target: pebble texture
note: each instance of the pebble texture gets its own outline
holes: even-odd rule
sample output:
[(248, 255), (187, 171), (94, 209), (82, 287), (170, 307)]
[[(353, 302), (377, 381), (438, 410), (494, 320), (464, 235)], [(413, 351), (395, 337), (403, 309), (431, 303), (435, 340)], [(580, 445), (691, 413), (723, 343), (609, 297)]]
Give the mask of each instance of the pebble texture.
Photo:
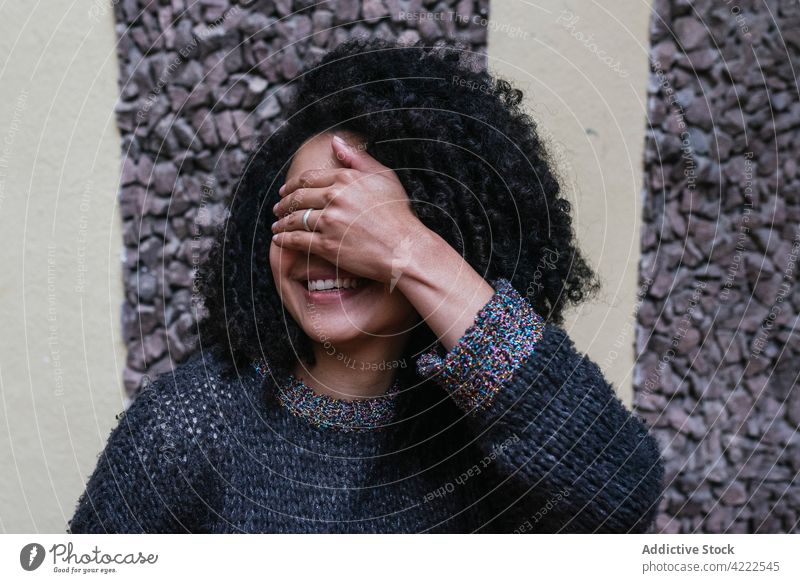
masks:
[(430, 45), (445, 39), (459, 41), (471, 50), (485, 55), (487, 28), (481, 19), (488, 16), (488, 0), (431, 1), (427, 0), (336, 0), (320, 3), (303, 0), (122, 0), (113, 3), (117, 27), (121, 96), (115, 113), (122, 138), (123, 163), (119, 199), (124, 228), (124, 272), (125, 300), (122, 311), (123, 335), (129, 351), (123, 379), (129, 396), (134, 396), (147, 379), (169, 370), (191, 354), (198, 320), (204, 316), (194, 305), (193, 272), (209, 251), (216, 226), (224, 220), (224, 199), (234, 185), (256, 136), (273, 132), (291, 95), (289, 82), (326, 51), (352, 36), (371, 35), (413, 43), (421, 38)]
[(800, 55), (800, 3), (789, 1), (739, 0), (735, 2), (655, 0), (651, 26), (651, 72), (648, 96), (649, 128), (646, 145), (643, 244), (635, 380), (635, 407), (650, 423), (665, 450), (667, 490), (657, 522), (659, 532), (756, 533), (798, 532), (800, 513), (800, 388), (800, 336), (797, 331), (800, 296), (798, 255), (800, 251), (800, 184), (797, 155), (800, 150), (800, 106), (796, 76)]
[[(246, 367), (240, 376), (220, 372), (219, 349), (194, 355), (173, 373), (163, 374), (130, 406), (111, 435), (67, 528), (74, 533), (268, 532), (644, 532), (651, 527), (662, 492), (664, 470), (658, 444), (642, 420), (625, 408), (595, 362), (578, 352), (563, 328), (547, 324), (534, 342), (517, 342), (530, 331), (532, 307), (507, 281), (501, 280), (477, 319), (445, 357), (446, 369), (457, 355), (497, 352), (509, 358), (471, 361), (469, 375), (417, 374), (400, 389), (397, 407), (378, 406), (392, 417), (355, 414), (336, 417), (353, 431), (317, 421), (330, 419), (330, 403), (285, 400), (280, 398), (280, 376), (265, 375), (254, 367)], [(456, 389), (483, 396), (487, 377), (499, 381), (490, 403), (476, 411), (472, 399), (461, 397)], [(350, 403), (368, 414), (373, 406), (367, 399)], [(513, 375), (506, 374), (506, 363), (512, 363)]]

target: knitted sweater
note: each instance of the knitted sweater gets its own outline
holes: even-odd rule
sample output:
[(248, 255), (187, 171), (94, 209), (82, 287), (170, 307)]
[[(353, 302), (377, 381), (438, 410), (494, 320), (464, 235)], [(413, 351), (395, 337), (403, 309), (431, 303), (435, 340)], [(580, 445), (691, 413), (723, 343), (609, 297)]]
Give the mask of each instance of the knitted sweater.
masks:
[(652, 525), (662, 493), (663, 467), (658, 445), (642, 420), (626, 409), (594, 361), (579, 353), (562, 327), (544, 321), (506, 279), (491, 280), (495, 292), (450, 352), (438, 344), (409, 367), (399, 367), (394, 386), (384, 395), (370, 399), (345, 400), (319, 395), (287, 372), (262, 361), (245, 370), (228, 372), (218, 347), (194, 355), (176, 369), (155, 379), (120, 416), (67, 528), (69, 533), (269, 532), (303, 533), (402, 532), (646, 532)]

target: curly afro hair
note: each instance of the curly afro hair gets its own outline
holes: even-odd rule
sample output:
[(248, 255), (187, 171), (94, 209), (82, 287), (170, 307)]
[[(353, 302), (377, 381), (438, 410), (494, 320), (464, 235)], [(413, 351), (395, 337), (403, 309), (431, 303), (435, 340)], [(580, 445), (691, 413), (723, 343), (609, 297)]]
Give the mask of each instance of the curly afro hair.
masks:
[[(381, 40), (356, 40), (339, 45), (294, 82), (294, 99), (285, 121), (272, 135), (259, 139), (228, 202), (230, 213), (198, 275), (198, 287), (207, 316), (199, 325), (202, 344), (222, 344), (227, 361), (239, 365), (264, 356), (278, 366), (289, 367), (297, 357), (313, 365), (311, 342), (280, 302), (269, 261), (272, 213), (294, 152), (309, 138), (325, 131), (348, 130), (364, 138), (371, 156), (396, 171), (420, 220), (454, 247), (485, 280), (505, 276), (550, 321), (561, 325), (564, 305), (584, 301), (601, 287), (596, 276), (575, 244), (569, 201), (561, 197), (554, 166), (531, 118), (521, 109), (522, 91), (481, 69), (466, 51), (453, 46), (400, 45)], [(405, 353), (411, 360), (437, 340), (427, 326), (417, 327)]]

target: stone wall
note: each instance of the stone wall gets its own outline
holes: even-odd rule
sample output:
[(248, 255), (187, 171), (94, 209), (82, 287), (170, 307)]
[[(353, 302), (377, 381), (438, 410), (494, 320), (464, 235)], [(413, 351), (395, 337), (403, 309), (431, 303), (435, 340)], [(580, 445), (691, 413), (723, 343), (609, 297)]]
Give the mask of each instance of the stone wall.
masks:
[(123, 334), (129, 350), (123, 379), (130, 397), (139, 390), (145, 374), (153, 376), (169, 370), (193, 351), (190, 339), (196, 331), (197, 315), (193, 303), (193, 271), (209, 250), (216, 225), (223, 221), (224, 199), (239, 174), (255, 136), (273, 131), (290, 96), (286, 84), (324, 52), (352, 36), (370, 35), (412, 43), (421, 38), (429, 45), (444, 39), (462, 41), (469, 49), (486, 55), (488, 0), (431, 1), (413, 0), (340, 0), (325, 2), (309, 0), (117, 0), (113, 3), (117, 28), (121, 97), (115, 114), (122, 137), (123, 167), (119, 199), (124, 228), (124, 276)]
[[(653, 18), (643, 212), (644, 217), (634, 406), (653, 426), (667, 461), (666, 495), (655, 530), (663, 532), (787, 532), (798, 531), (800, 450), (800, 394), (797, 388), (800, 340), (795, 332), (799, 311), (800, 185), (795, 154), (800, 150), (800, 104), (795, 76), (800, 48), (800, 5), (795, 1), (731, 0), (656, 0)], [(223, 218), (223, 200), (236, 179), (255, 136), (275, 128), (288, 97), (287, 83), (323, 51), (356, 34), (413, 40), (457, 39), (484, 53), (487, 29), (476, 16), (488, 17), (488, 0), (440, 2), (417, 0), (337, 0), (315, 7), (314, 1), (122, 0), (114, 2), (121, 73), (117, 121), (122, 137), (123, 169), (119, 193), (125, 244), (123, 330), (129, 353), (124, 375), (127, 392), (133, 397), (144, 378), (166, 371), (194, 350), (189, 341), (197, 324), (192, 302), (192, 270), (208, 252), (214, 230)]]
[(655, 428), (667, 462), (667, 491), (656, 529), (662, 532), (797, 532), (800, 512), (800, 436), (797, 431), (800, 423), (800, 335), (796, 332), (800, 302), (798, 253), (800, 246), (800, 179), (797, 160), (800, 149), (800, 105), (796, 75), (800, 52), (800, 4), (794, 1), (764, 0), (656, 0), (651, 29), (651, 71), (648, 106), (649, 128), (646, 146), (644, 217), (634, 405)]

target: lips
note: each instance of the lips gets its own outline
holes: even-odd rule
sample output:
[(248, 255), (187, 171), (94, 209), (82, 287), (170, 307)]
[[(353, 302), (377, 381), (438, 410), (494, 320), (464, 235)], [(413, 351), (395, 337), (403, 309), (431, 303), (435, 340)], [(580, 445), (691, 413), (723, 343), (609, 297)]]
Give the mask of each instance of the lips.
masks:
[(373, 286), (369, 284), (377, 283), (372, 280), (362, 278), (358, 280), (359, 282), (356, 287), (336, 287), (329, 289), (309, 289), (309, 282), (298, 282), (302, 287), (302, 292), (307, 301), (317, 304), (337, 304), (346, 299), (362, 294)]
[(310, 270), (297, 278), (300, 281), (304, 282), (316, 280), (332, 280), (348, 278), (353, 279), (365, 279), (343, 269), (318, 268)]
[(356, 288), (363, 284), (365, 280), (350, 278), (338, 278), (340, 279), (313, 280), (313, 279), (306, 282), (309, 291), (328, 291), (338, 289), (345, 289)]

